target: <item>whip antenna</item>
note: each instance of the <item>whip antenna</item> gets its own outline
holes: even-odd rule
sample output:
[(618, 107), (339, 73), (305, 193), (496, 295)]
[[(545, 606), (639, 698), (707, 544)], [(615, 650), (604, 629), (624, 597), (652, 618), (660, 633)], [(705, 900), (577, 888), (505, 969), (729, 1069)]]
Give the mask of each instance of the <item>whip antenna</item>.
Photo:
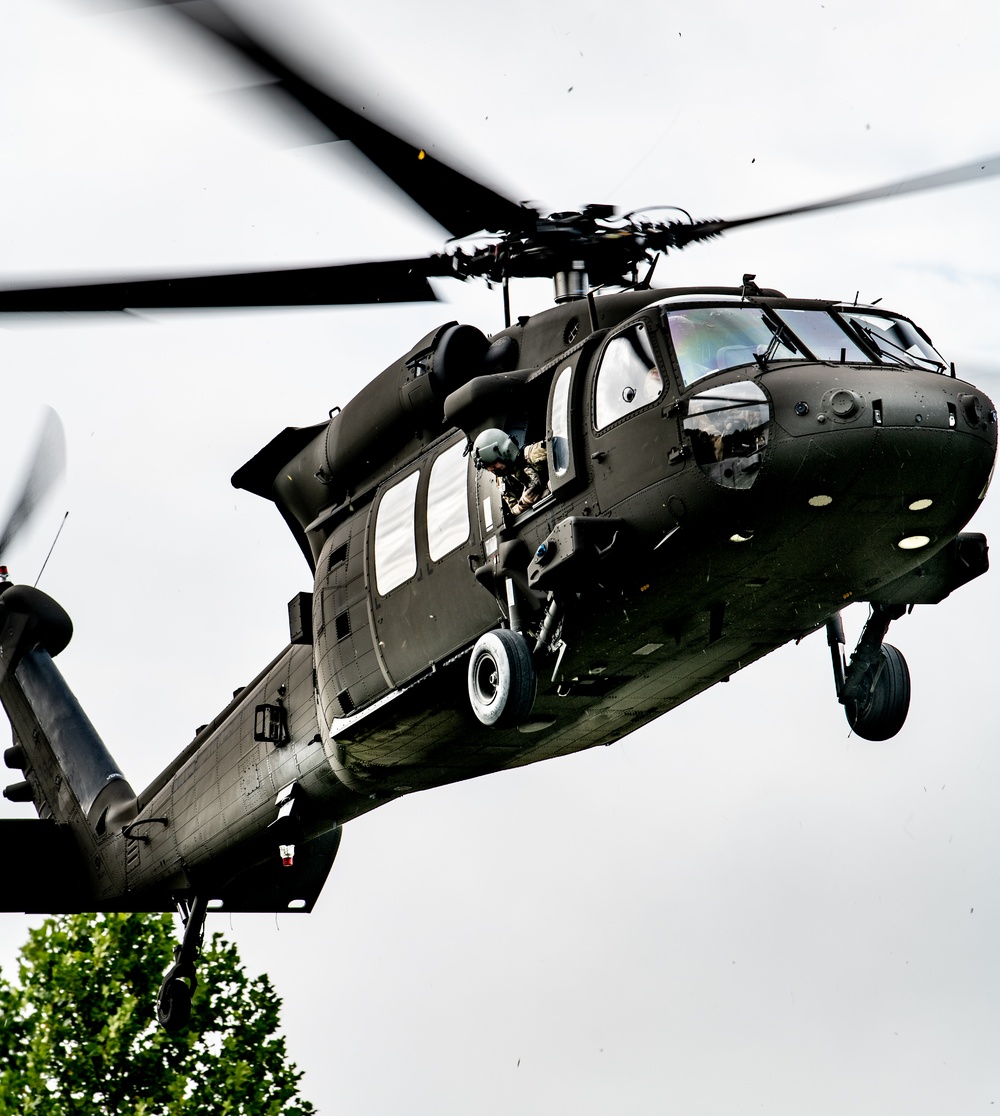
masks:
[(37, 576), (33, 585), (36, 587), (52, 554), (64, 527), (69, 511), (67, 510), (64, 514), (49, 550), (44, 560)]

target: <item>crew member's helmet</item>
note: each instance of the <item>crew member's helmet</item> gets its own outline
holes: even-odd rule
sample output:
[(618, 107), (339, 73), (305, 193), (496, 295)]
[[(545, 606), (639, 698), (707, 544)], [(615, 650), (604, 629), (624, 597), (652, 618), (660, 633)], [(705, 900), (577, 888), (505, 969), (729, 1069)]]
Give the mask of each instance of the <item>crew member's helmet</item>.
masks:
[(515, 441), (501, 429), (489, 428), (478, 435), (473, 446), (473, 458), (476, 468), (490, 468), (498, 463), (513, 467), (517, 460), (519, 449)]

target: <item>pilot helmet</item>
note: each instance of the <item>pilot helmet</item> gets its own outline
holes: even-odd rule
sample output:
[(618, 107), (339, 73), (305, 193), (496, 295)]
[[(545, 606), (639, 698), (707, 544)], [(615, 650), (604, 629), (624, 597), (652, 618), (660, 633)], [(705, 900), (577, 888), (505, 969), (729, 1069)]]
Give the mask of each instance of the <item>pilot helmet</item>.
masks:
[(515, 465), (518, 457), (519, 449), (515, 441), (501, 429), (489, 428), (478, 435), (473, 446), (473, 458), (476, 468), (490, 468), (499, 463), (509, 466)]

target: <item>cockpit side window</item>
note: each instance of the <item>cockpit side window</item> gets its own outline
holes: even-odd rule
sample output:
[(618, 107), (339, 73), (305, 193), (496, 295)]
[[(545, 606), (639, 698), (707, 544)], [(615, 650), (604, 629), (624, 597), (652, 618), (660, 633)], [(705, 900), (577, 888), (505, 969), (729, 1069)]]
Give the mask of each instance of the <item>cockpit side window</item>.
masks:
[(595, 429), (600, 430), (657, 399), (662, 394), (663, 384), (661, 374), (657, 366), (645, 325), (640, 323), (614, 337), (608, 342), (602, 355), (596, 381), (594, 411)]
[(562, 477), (568, 472), (570, 462), (569, 423), (570, 387), (573, 365), (568, 364), (557, 373), (552, 391), (551, 414), (551, 433), (549, 439), (549, 451), (551, 468), (556, 477)]

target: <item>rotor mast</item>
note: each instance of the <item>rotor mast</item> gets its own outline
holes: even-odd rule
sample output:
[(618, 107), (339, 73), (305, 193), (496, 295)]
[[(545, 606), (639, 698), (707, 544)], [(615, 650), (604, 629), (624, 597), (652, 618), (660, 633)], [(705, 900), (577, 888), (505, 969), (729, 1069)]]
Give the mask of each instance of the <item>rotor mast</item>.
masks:
[(554, 275), (555, 299), (556, 304), (582, 299), (587, 295), (589, 287), (589, 280), (588, 271), (584, 260), (574, 260), (568, 268), (555, 271)]

